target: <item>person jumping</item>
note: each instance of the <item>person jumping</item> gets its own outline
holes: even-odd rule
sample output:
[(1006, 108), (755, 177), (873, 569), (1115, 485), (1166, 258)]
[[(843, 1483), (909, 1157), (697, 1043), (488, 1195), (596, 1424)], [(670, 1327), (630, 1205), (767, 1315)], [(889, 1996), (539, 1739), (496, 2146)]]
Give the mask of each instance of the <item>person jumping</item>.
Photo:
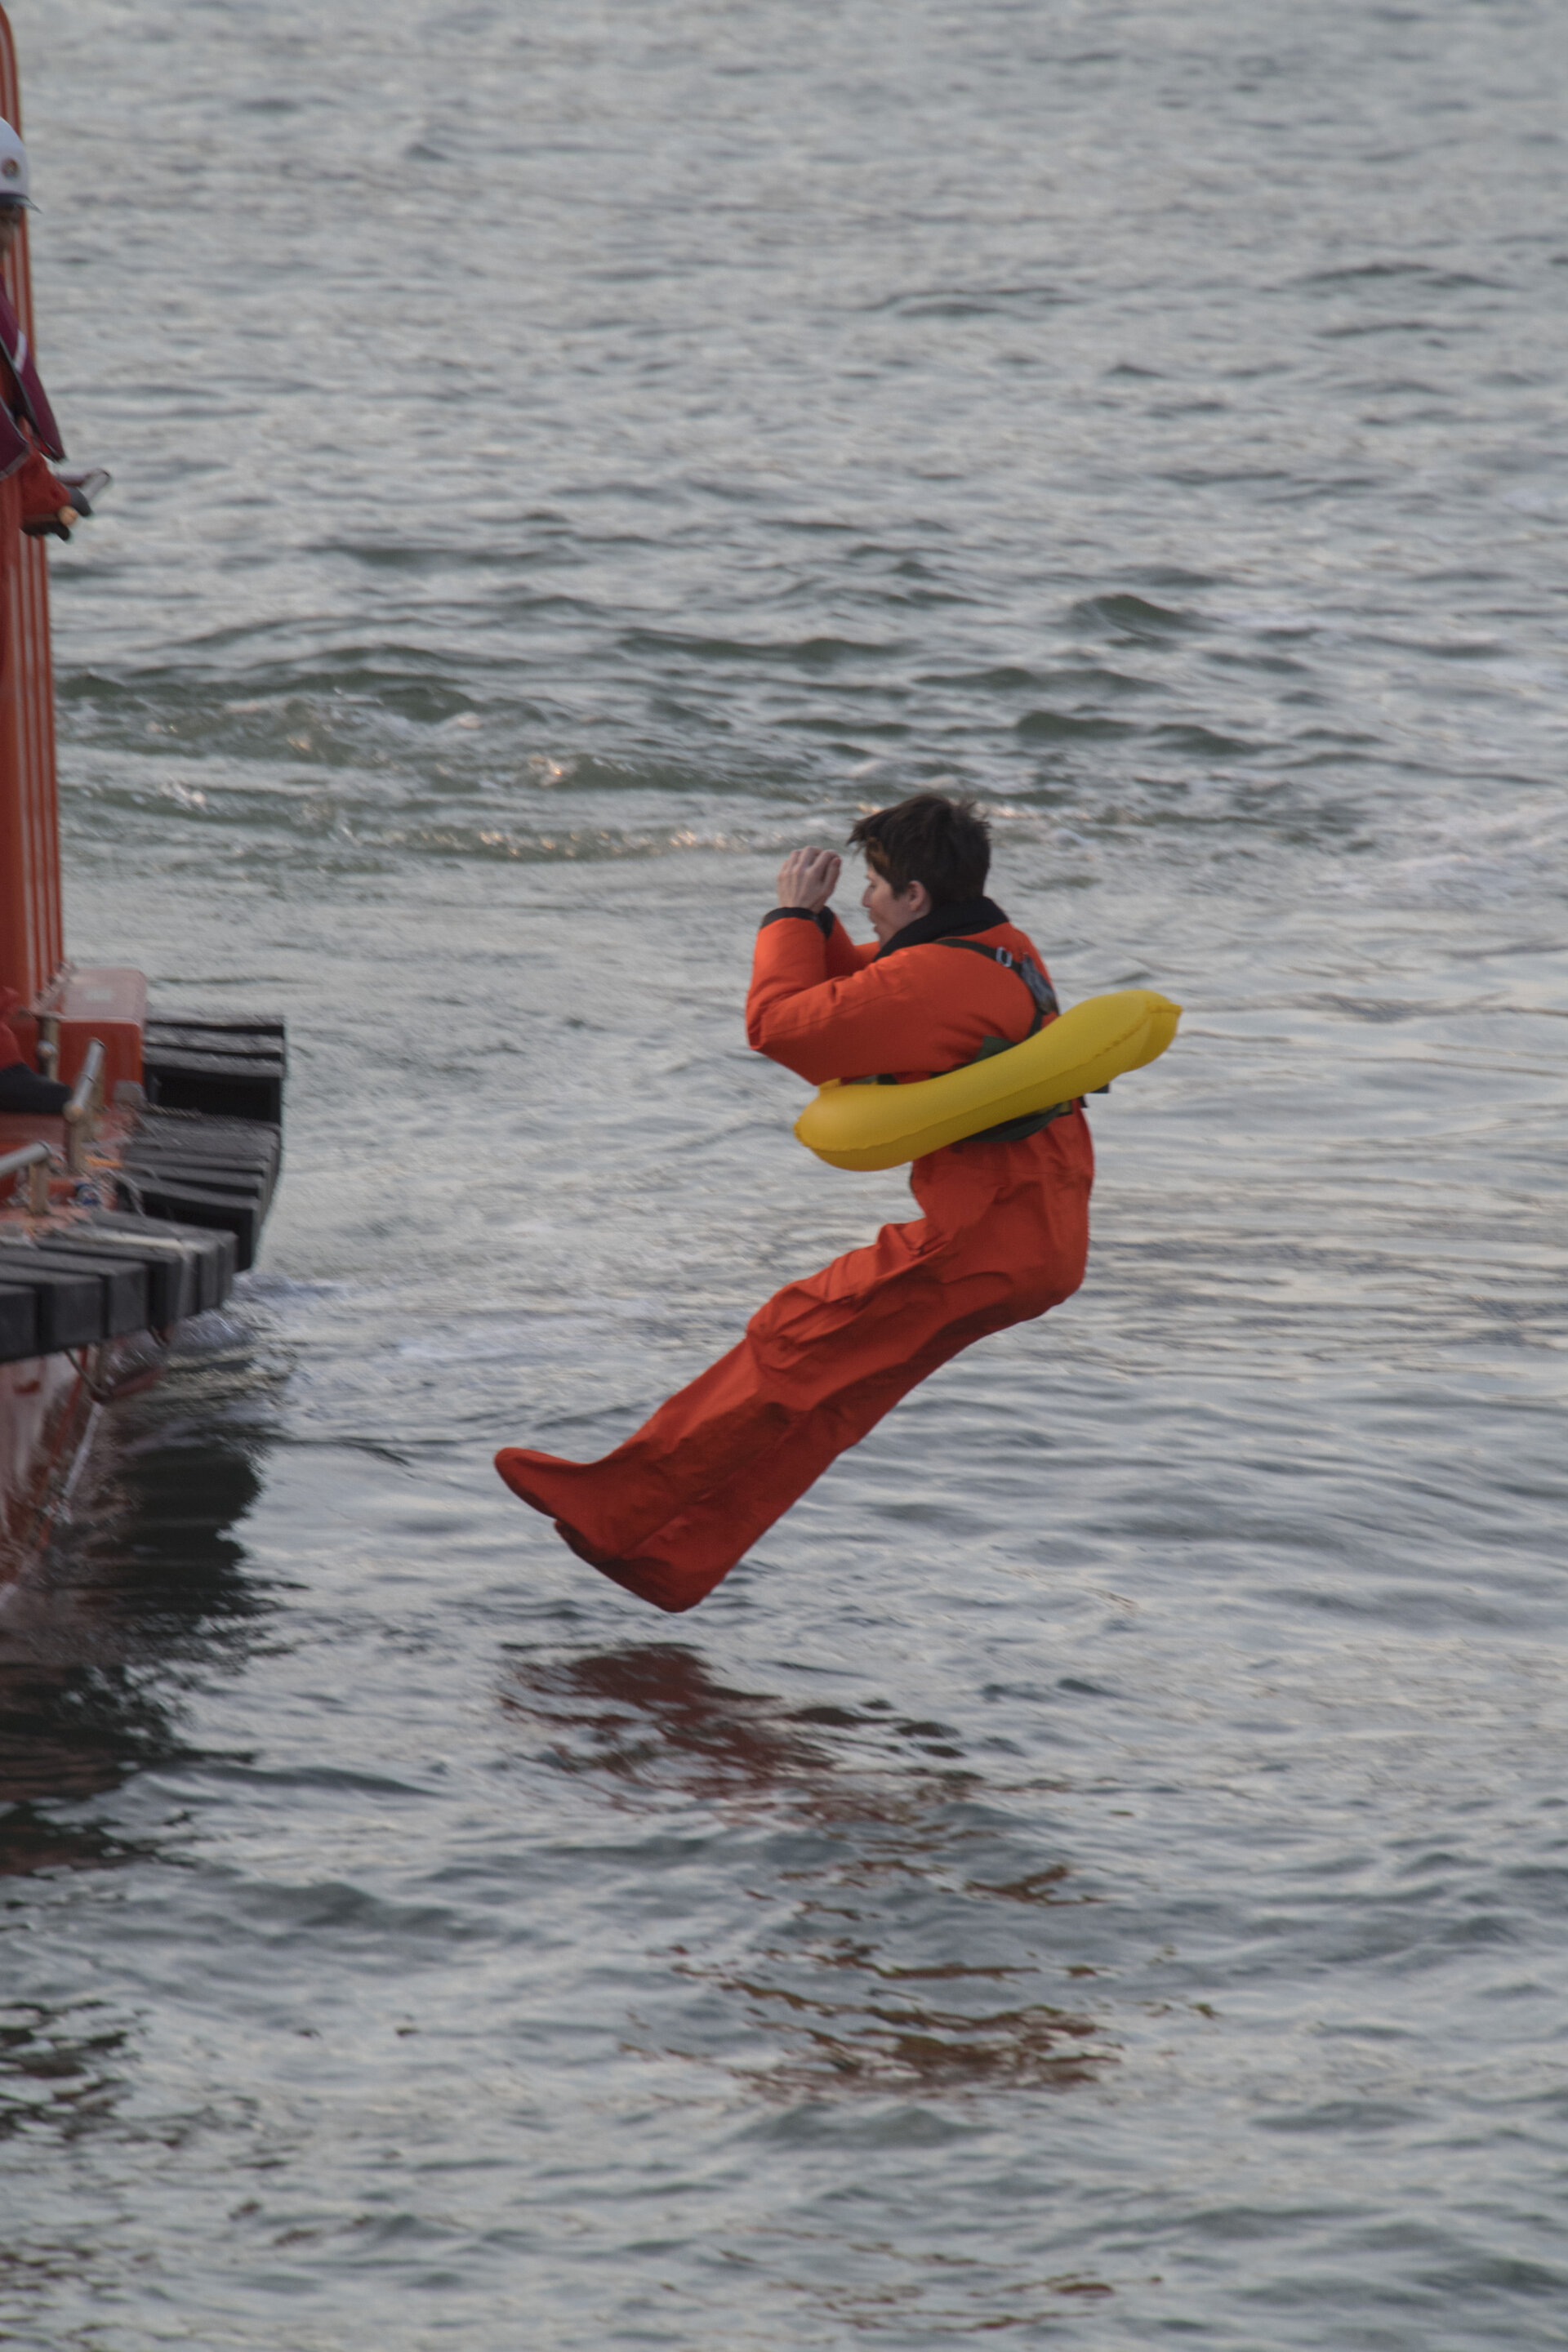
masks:
[[(584, 1465), (523, 1447), (502, 1447), (495, 1465), (511, 1491), (549, 1517), (575, 1554), (637, 1596), (670, 1613), (695, 1607), (829, 1465), (935, 1369), (984, 1336), (1045, 1314), (1080, 1286), (1087, 1260), (1093, 1150), (1080, 1103), (994, 1129), (914, 1161), (910, 1184), (922, 1214), (780, 1291), (752, 1317), (741, 1341), (602, 1460)], [(828, 907), (842, 863), (835, 852), (799, 848), (783, 862), (778, 902), (759, 929), (745, 1017), (750, 1045), (806, 1079), (908, 1081), (951, 1070), (1027, 1036), (1058, 1011), (1047, 974), (1031, 941), (984, 892), (990, 862), (989, 828), (970, 803), (927, 792), (860, 820), (848, 837), (867, 860), (866, 908), (876, 944), (856, 945)]]

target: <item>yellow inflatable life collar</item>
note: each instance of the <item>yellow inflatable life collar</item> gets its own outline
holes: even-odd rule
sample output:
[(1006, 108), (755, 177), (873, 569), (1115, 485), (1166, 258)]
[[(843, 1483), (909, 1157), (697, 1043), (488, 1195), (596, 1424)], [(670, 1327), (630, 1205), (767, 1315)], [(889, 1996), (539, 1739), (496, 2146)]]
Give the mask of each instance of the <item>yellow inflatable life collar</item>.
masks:
[(1156, 992), (1134, 988), (1088, 999), (1019, 1044), (937, 1077), (892, 1087), (831, 1081), (820, 1089), (794, 1127), (796, 1139), (828, 1164), (860, 1171), (898, 1166), (1005, 1123), (1069, 1104), (1163, 1054), (1175, 1034), (1182, 1008)]

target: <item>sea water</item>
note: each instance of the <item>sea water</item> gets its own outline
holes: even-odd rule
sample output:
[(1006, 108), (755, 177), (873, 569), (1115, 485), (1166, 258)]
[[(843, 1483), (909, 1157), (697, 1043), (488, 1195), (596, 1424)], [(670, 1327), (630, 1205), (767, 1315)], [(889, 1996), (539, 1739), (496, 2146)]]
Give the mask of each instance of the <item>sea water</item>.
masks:
[[(18, 2346), (364, 2352), (1051, 2346), (1465, 2352), (1568, 2344), (1568, 1722), (1563, 1680), (1568, 659), (1568, 17), (1549, 0), (16, 0), (33, 159), (39, 352), (74, 457), (110, 466), (116, 487), (53, 566), (71, 952), (146, 969), (160, 1010), (283, 1012), (291, 1037), (286, 1171), (259, 1266), (156, 1395), (111, 1413), (90, 1502), (0, 1617), (0, 2332)], [(791, 1140), (803, 1087), (743, 1042), (749, 947), (783, 856), (922, 785), (973, 792), (992, 814), (994, 895), (1041, 946), (1065, 1000), (1147, 983), (1187, 1008), (1176, 1047), (1092, 1108), (1100, 1169), (1089, 1278), (1070, 1304), (960, 1358), (835, 1467), (693, 1617), (658, 1618), (574, 1559), (489, 1467), (503, 1441), (595, 1456), (731, 1341), (770, 1291), (909, 1211), (901, 1178), (833, 1171)]]

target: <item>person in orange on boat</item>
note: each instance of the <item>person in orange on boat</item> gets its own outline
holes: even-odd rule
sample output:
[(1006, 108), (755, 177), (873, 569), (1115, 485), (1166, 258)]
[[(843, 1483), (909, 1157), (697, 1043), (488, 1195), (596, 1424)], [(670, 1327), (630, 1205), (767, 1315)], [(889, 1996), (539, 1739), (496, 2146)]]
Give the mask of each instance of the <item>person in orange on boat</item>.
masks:
[[(978, 1135), (914, 1162), (910, 1183), (921, 1214), (782, 1290), (752, 1317), (741, 1341), (602, 1460), (585, 1465), (510, 1445), (496, 1454), (497, 1470), (515, 1494), (546, 1515), (575, 1554), (643, 1600), (673, 1613), (698, 1604), (835, 1459), (931, 1371), (982, 1337), (1043, 1314), (1079, 1287), (1087, 1258), (1093, 1150), (1080, 1105)], [(801, 848), (785, 858), (778, 878), (779, 902), (760, 928), (746, 1013), (749, 1043), (806, 1080), (925, 1077), (1030, 1035), (1058, 1008), (1034, 945), (984, 893), (991, 856), (987, 826), (972, 805), (927, 792), (861, 820), (849, 838), (865, 852), (873, 944), (855, 945), (828, 907), (841, 867), (836, 853)]]
[[(0, 285), (0, 656), (10, 641), (8, 616), (16, 584), (22, 531), (66, 534), (77, 517), (69, 491), (52, 473), (46, 459), (65, 455), (52, 414), (11, 302)], [(23, 1057), (20, 1042), (5, 1017), (18, 1001), (14, 991), (0, 995), (0, 1113), (58, 1114), (70, 1089), (37, 1073)], [(16, 131), (0, 119), (0, 266), (4, 263), (22, 228), (25, 210), (29, 206), (26, 150)], [(0, 695), (9, 683), (0, 670)]]
[[(0, 524), (8, 550), (16, 530), (67, 536), (78, 515), (69, 488), (51, 473), (47, 459), (61, 459), (66, 452), (25, 334), (7, 294), (0, 285)], [(31, 208), (26, 152), (13, 126), (0, 120), (0, 266), (5, 261), (24, 226), (25, 212)]]

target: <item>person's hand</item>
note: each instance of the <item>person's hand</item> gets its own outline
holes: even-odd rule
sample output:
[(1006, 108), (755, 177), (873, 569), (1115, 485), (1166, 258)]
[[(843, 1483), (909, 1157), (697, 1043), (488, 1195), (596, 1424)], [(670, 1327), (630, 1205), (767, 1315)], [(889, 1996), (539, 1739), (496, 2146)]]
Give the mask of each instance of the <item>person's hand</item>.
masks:
[(58, 509), (55, 514), (37, 517), (24, 522), (22, 527), (25, 536), (56, 536), (63, 540), (69, 540), (70, 527), (81, 520), (76, 508), (67, 505)]
[(826, 907), (836, 887), (841, 872), (841, 859), (836, 852), (804, 848), (794, 851), (784, 859), (777, 877), (778, 904), (782, 907), (801, 908), (816, 913)]

